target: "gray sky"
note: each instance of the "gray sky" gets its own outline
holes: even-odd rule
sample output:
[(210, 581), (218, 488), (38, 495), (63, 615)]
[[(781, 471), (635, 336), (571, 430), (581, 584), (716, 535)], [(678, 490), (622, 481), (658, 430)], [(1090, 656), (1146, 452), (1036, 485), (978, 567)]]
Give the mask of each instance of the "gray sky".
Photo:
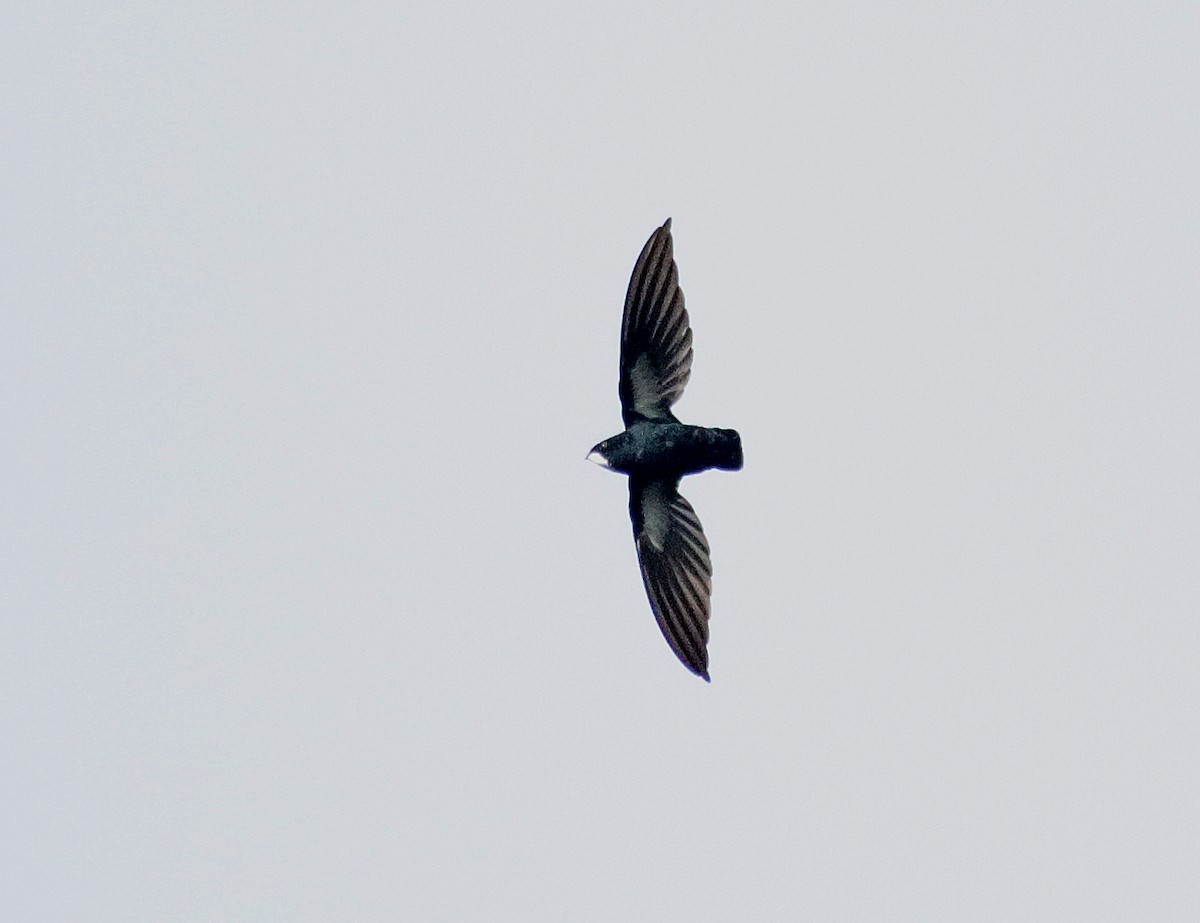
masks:
[[(256, 4), (16, 4), (0, 37), (3, 119), (0, 411), (3, 415), (0, 683), (0, 917), (15, 920), (1193, 920), (1200, 917), (1200, 374), (1200, 11), (1194, 3), (1039, 4), (738, 5)], [(638, 577), (623, 481), (583, 462), (588, 447), (619, 429), (615, 365), (623, 290), (642, 242), (669, 215), (696, 339), (693, 379), (677, 410), (684, 420), (741, 430), (747, 467), (685, 482), (714, 549), (711, 687), (685, 672), (659, 637)]]

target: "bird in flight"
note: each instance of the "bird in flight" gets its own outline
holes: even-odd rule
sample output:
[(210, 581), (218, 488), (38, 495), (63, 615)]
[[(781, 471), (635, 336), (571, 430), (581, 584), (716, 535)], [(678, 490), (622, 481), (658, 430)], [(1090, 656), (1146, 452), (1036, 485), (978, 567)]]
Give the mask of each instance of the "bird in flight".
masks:
[(653, 614), (671, 650), (688, 669), (709, 682), (707, 646), (712, 570), (708, 543), (692, 506), (677, 491), (682, 476), (713, 468), (736, 471), (744, 464), (739, 433), (732, 430), (682, 424), (669, 409), (680, 398), (690, 375), (693, 354), (691, 329), (673, 255), (670, 218), (649, 237), (634, 267), (625, 302), (621, 332), (619, 388), (625, 431), (594, 446), (587, 459), (629, 477), (630, 513), (642, 577)]

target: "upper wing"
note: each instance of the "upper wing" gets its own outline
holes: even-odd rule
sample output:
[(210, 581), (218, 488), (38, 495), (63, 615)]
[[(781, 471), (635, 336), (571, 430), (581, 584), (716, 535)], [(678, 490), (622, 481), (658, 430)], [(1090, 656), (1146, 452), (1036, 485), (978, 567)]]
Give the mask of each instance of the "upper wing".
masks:
[(700, 523), (692, 507), (677, 491), (677, 480), (646, 480), (630, 477), (630, 512), (643, 580), (654, 615), (665, 638), (676, 655), (690, 670), (708, 681), (707, 649), (712, 570), (708, 545)]
[(692, 359), (692, 334), (673, 256), (673, 246), (669, 218), (647, 241), (633, 270), (624, 307), (621, 338), (619, 391), (626, 427), (639, 418), (675, 421), (669, 408), (681, 395), (690, 375)]

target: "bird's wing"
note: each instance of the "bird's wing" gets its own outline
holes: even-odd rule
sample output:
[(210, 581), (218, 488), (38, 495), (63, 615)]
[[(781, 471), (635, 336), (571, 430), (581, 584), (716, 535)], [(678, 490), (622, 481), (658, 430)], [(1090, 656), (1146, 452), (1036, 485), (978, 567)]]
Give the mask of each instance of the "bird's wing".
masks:
[(692, 334), (673, 254), (669, 218), (647, 241), (634, 268), (627, 293), (622, 322), (619, 393), (626, 427), (639, 419), (675, 421), (669, 408), (681, 395), (690, 375), (692, 359)]
[(708, 681), (707, 648), (712, 571), (708, 544), (700, 522), (690, 504), (677, 491), (677, 479), (648, 479), (630, 477), (630, 511), (642, 577), (655, 618), (670, 647), (687, 668)]

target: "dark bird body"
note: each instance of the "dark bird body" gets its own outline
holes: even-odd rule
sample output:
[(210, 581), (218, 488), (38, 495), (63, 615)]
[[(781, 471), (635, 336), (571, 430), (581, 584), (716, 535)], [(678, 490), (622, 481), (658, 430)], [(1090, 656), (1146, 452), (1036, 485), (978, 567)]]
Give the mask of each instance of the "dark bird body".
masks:
[(742, 467), (741, 437), (732, 430), (682, 424), (669, 409), (681, 395), (691, 373), (692, 332), (678, 281), (669, 219), (648, 239), (631, 276), (622, 322), (619, 390), (626, 431), (596, 445), (587, 458), (629, 477), (631, 519), (643, 579), (652, 611), (670, 647), (687, 668), (708, 681), (707, 650), (712, 571), (708, 544), (693, 508), (677, 491), (681, 477), (712, 468), (736, 471)]

